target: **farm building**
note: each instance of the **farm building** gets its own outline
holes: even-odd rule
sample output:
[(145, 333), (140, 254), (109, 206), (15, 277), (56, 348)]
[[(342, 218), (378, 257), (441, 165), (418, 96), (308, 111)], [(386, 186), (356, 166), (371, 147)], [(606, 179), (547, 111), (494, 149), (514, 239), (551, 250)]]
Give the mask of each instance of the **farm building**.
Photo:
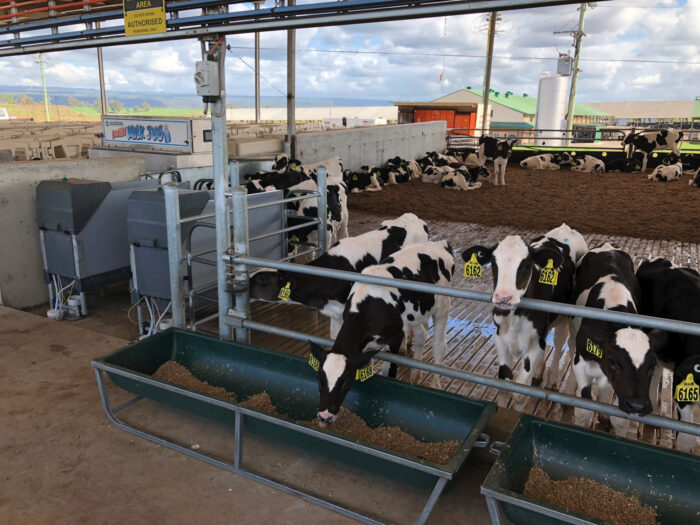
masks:
[[(626, 102), (591, 102), (589, 105), (612, 116), (611, 124), (619, 126), (642, 126), (653, 125), (686, 128), (690, 128), (694, 121), (700, 120), (700, 96), (694, 100), (654, 101)], [(693, 127), (698, 128), (697, 123)]]
[[(398, 123), (323, 130), (295, 124), (324, 114), (295, 108), (297, 29), (449, 16), (539, 5), (530, 1), (429, 0), (280, 3), (273, 7), (212, 0), (152, 3), (84, 0), (38, 7), (18, 4), (0, 18), (0, 57), (114, 46), (121, 49), (174, 40), (188, 41), (193, 86), (205, 109), (201, 118), (102, 113), (100, 125), (0, 122), (0, 311), (0, 525), (71, 523), (397, 524), (696, 523), (700, 498), (700, 317), (700, 239), (697, 226), (700, 156), (687, 128), (629, 132), (604, 143), (594, 134), (586, 144), (538, 145), (498, 137), (532, 124), (531, 98), (493, 92), (491, 137), (454, 136), (455, 127), (471, 132), (480, 119), (479, 92), (466, 89), (433, 102), (395, 104)], [(227, 112), (226, 101), (230, 34), (255, 37), (267, 31), (287, 32), (287, 106), (285, 114)], [(379, 110), (334, 109), (328, 119), (380, 119)], [(614, 115), (582, 106), (580, 126), (600, 126)], [(467, 146), (451, 149), (455, 137)]]

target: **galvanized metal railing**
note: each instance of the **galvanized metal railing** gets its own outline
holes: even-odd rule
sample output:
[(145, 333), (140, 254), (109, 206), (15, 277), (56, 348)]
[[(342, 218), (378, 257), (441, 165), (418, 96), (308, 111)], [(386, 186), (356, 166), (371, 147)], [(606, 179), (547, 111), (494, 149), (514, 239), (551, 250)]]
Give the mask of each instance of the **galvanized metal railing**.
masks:
[[(376, 358), (389, 362), (478, 384), (557, 403), (693, 435), (700, 436), (700, 425), (653, 414), (641, 416), (626, 413), (613, 405), (547, 390), (537, 387), (513, 382), (455, 369), (381, 351)], [(223, 257), (226, 262), (241, 266), (265, 267), (316, 276), (391, 287), (419, 292), (444, 295), (458, 298), (490, 303), (492, 297), (488, 293), (405, 280), (372, 276), (351, 272), (249, 257), (235, 251)], [(601, 320), (700, 336), (700, 324), (641, 315), (617, 312), (534, 299), (522, 299), (519, 307), (570, 316)], [(264, 324), (250, 320), (247, 316), (233, 315), (228, 318), (226, 322), (242, 331), (251, 329), (304, 341), (312, 341), (325, 346), (332, 346), (333, 340)]]

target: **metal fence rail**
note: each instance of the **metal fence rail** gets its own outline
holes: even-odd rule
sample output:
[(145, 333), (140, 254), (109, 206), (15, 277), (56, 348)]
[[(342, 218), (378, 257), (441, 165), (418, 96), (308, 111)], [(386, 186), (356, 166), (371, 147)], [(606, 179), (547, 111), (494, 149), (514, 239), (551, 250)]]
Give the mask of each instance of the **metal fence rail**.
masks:
[[(700, 436), (700, 424), (690, 423), (652, 414), (640, 416), (625, 413), (616, 406), (513, 382), (454, 369), (380, 351), (375, 357), (384, 361), (483, 385), (565, 405), (601, 413), (693, 435)], [(222, 258), (230, 264), (234, 264), (239, 271), (243, 266), (264, 267), (317, 276), (391, 287), (490, 303), (492, 298), (488, 293), (405, 280), (372, 276), (351, 272), (256, 258), (231, 252)], [(534, 299), (523, 299), (518, 307), (559, 314), (601, 320), (700, 336), (700, 324), (641, 315), (610, 311)], [(304, 341), (312, 341), (322, 345), (331, 346), (334, 340), (314, 336), (253, 321), (239, 311), (225, 321), (236, 328), (237, 333), (246, 334), (251, 329)]]

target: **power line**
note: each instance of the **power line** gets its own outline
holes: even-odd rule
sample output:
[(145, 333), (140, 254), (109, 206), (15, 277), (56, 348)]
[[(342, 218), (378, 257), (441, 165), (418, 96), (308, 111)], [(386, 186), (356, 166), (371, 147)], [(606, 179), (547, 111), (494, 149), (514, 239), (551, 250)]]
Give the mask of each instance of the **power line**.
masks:
[[(230, 53), (236, 57), (244, 64), (255, 73), (255, 68), (249, 64), (239, 55), (233, 51), (234, 48), (228, 44), (227, 49)], [(260, 73), (258, 72), (259, 77), (261, 78), (274, 89), (279, 92), (283, 96), (287, 97), (287, 94), (281, 90), (265, 77)], [(253, 49), (251, 48), (246, 48), (236, 47), (236, 49)]]
[[(419, 57), (423, 56), (428, 57), (442, 57), (444, 53), (426, 52), (401, 52), (379, 51), (342, 50), (338, 49), (297, 49), (297, 53), (321, 53), (381, 55), (410, 56)], [(580, 61), (587, 62), (612, 62), (635, 63), (651, 63), (685, 65), (700, 65), (700, 61), (680, 61), (653, 59), (630, 59), (608, 58), (581, 58)], [(494, 55), (493, 59), (512, 60), (557, 60), (556, 57), (511, 56), (498, 56)], [(443, 56), (454, 58), (486, 58), (485, 55), (454, 54), (447, 53)], [(253, 50), (253, 47), (245, 46), (228, 46), (232, 49)], [(287, 51), (283, 48), (275, 48), (265, 47), (261, 50), (270, 51)]]

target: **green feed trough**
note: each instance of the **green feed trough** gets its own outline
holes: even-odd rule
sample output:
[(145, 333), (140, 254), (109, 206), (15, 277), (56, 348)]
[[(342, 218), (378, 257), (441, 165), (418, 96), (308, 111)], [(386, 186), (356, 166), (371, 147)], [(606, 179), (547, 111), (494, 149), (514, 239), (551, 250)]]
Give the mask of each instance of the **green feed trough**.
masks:
[(530, 469), (539, 465), (554, 481), (576, 476), (589, 478), (626, 494), (638, 497), (641, 503), (656, 508), (659, 523), (663, 525), (694, 524), (700, 523), (700, 458), (690, 455), (612, 436), (574, 426), (542, 420), (528, 415), (523, 415), (499, 455), (482, 486), (481, 491), (486, 498), (493, 523), (502, 523), (501, 510), (513, 524), (546, 524), (568, 523), (583, 524), (604, 522), (559, 508), (522, 495)]
[[(124, 430), (285, 491), (299, 494), (306, 499), (368, 523), (380, 523), (375, 519), (355, 512), (247, 470), (243, 466), (240, 429), (323, 455), (329, 455), (358, 467), (424, 487), (428, 484), (433, 491), (419, 522), (426, 520), (447, 482), (455, 476), (474, 446), (485, 446), (488, 440), (480, 435), (496, 409), (494, 403), (470, 400), (464, 397), (379, 376), (354, 384), (343, 405), (363, 418), (371, 426), (398, 426), (422, 441), (459, 441), (460, 447), (448, 464), (440, 465), (295, 422), (314, 419), (318, 403), (318, 387), (315, 373), (303, 358), (247, 345), (224, 341), (187, 331), (170, 329), (93, 362), (104, 407), (110, 420)], [(147, 398), (233, 427), (237, 444), (235, 462), (230, 463), (195, 452), (183, 445), (157, 437), (156, 429), (145, 430), (130, 426), (117, 418), (116, 412), (124, 407), (111, 407), (105, 387), (104, 372), (119, 387), (142, 398)], [(186, 367), (199, 379), (233, 392), (240, 401), (266, 391), (283, 417), (274, 416), (231, 402), (192, 391), (150, 377), (160, 366), (171, 359)]]

